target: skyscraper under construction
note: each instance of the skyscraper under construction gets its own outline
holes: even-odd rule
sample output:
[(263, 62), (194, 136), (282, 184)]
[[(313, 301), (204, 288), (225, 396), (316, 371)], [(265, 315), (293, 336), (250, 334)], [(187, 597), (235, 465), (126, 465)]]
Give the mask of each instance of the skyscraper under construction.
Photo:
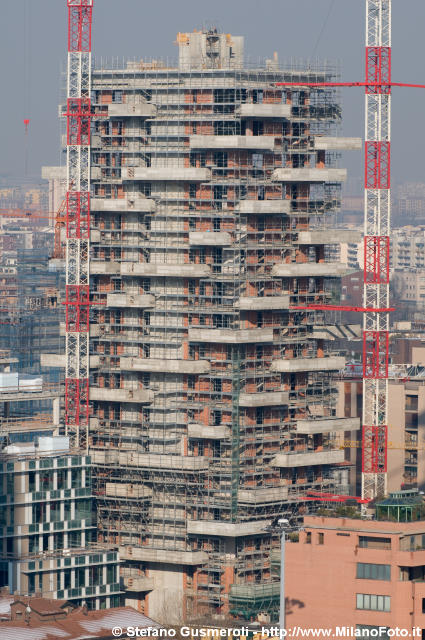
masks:
[(273, 613), (279, 606), (279, 587), (270, 569), (272, 550), (279, 545), (277, 534), (266, 529), (275, 518), (300, 513), (307, 490), (336, 491), (348, 483), (344, 452), (335, 446), (338, 432), (355, 428), (353, 419), (335, 419), (336, 393), (334, 374), (345, 364), (328, 339), (337, 334), (321, 312), (295, 307), (336, 302), (344, 266), (332, 260), (329, 245), (348, 240), (346, 233), (328, 227), (340, 203), (340, 186), (347, 172), (336, 167), (339, 150), (360, 148), (360, 140), (336, 137), (342, 111), (332, 88), (276, 87), (277, 82), (328, 82), (337, 78), (334, 68), (291, 65), (281, 68), (276, 57), (253, 67), (244, 64), (242, 39), (212, 29), (178, 34), (179, 62), (175, 68), (159, 61), (128, 62), (126, 66), (104, 65), (92, 72), (93, 119), (91, 145), (90, 297), (90, 417), (88, 445), (95, 470), (99, 541), (119, 545), (127, 600), (153, 617), (172, 619), (207, 613), (232, 614), (250, 619), (263, 611)]

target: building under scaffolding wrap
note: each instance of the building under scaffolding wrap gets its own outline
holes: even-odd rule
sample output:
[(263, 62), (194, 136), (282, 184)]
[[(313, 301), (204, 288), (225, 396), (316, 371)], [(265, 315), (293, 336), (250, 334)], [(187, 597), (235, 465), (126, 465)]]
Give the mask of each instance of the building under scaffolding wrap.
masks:
[(336, 387), (333, 376), (345, 363), (327, 339), (331, 335), (322, 312), (291, 310), (291, 305), (336, 302), (344, 265), (330, 261), (326, 245), (344, 240), (346, 234), (329, 230), (329, 223), (340, 202), (340, 185), (347, 172), (336, 167), (338, 150), (360, 148), (360, 140), (335, 138), (342, 113), (334, 89), (276, 88), (275, 82), (335, 80), (336, 69), (295, 66), (281, 71), (276, 58), (254, 68), (243, 67), (243, 39), (212, 30), (178, 35), (179, 67), (144, 61), (98, 67), (92, 72), (93, 126), (91, 141), (91, 244), (90, 403), (89, 449), (95, 467), (99, 541), (119, 545), (128, 600), (151, 616), (169, 620), (208, 612), (253, 617), (263, 610), (278, 610), (278, 586), (270, 568), (270, 552), (279, 546), (278, 536), (265, 530), (275, 517), (297, 514), (307, 489), (335, 491), (347, 482), (343, 451), (336, 446), (338, 432), (353, 428), (351, 419), (335, 419)]

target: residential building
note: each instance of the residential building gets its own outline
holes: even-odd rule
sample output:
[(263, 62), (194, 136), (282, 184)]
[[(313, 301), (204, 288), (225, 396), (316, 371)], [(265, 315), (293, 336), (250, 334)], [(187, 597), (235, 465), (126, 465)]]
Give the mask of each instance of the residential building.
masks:
[(211, 30), (178, 34), (179, 64), (175, 68), (155, 60), (92, 70), (93, 132), (91, 139), (91, 222), (90, 290), (91, 294), (89, 451), (94, 467), (100, 541), (119, 545), (127, 574), (141, 577), (126, 594), (126, 601), (158, 618), (167, 610), (168, 620), (206, 613), (223, 615), (236, 609), (239, 591), (248, 590), (251, 611), (268, 610), (275, 619), (278, 611), (278, 586), (270, 570), (270, 552), (279, 539), (266, 528), (277, 515), (299, 518), (298, 507), (308, 489), (336, 491), (347, 482), (347, 464), (335, 437), (346, 425), (345, 419), (336, 419), (336, 373), (346, 361), (332, 346), (332, 327), (324, 326), (323, 314), (291, 307), (339, 300), (339, 282), (346, 266), (330, 259), (327, 246), (347, 240), (346, 230), (329, 230), (329, 219), (340, 207), (340, 187), (347, 171), (336, 166), (340, 150), (361, 148), (360, 139), (337, 138), (340, 108), (333, 91), (277, 86), (276, 82), (328, 81), (336, 78), (331, 66), (280, 68), (276, 57), (262, 66), (243, 66), (243, 39)]
[(352, 630), (349, 637), (373, 637), (379, 627), (384, 627), (393, 631), (396, 627), (410, 631), (415, 628), (416, 637), (425, 638), (425, 527), (423, 499), (417, 495), (400, 492), (377, 505), (375, 520), (348, 517), (306, 516), (298, 541), (288, 541), (286, 548), (285, 581), (287, 626), (309, 629), (334, 629), (344, 627)]

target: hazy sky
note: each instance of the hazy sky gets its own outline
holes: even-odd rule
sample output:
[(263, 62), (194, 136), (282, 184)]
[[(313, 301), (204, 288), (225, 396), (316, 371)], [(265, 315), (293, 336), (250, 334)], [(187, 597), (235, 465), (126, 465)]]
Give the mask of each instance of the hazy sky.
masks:
[[(364, 24), (365, 0), (155, 0), (95, 0), (93, 46), (94, 56), (145, 57), (176, 57), (177, 51), (174, 41), (177, 31), (190, 31), (210, 22), (226, 32), (245, 36), (245, 53), (253, 58), (270, 56), (277, 50), (281, 59), (317, 57), (341, 61), (343, 80), (350, 81), (364, 80)], [(0, 56), (2, 91), (0, 130), (0, 175), (21, 176), (25, 173), (26, 142), (29, 147), (29, 175), (39, 178), (42, 165), (60, 164), (58, 109), (61, 87), (60, 69), (66, 62), (67, 30), (66, 0), (2, 0), (1, 5), (0, 38)], [(425, 173), (422, 155), (425, 144), (425, 90), (395, 88), (393, 94), (393, 182), (425, 181)], [(425, 57), (425, 0), (393, 0), (393, 81), (425, 83), (424, 61)], [(343, 89), (344, 135), (363, 136), (364, 93), (362, 89)], [(344, 156), (342, 165), (349, 168), (352, 177), (362, 176), (362, 153), (353, 152)], [(31, 118), (28, 140), (25, 140), (23, 119)]]

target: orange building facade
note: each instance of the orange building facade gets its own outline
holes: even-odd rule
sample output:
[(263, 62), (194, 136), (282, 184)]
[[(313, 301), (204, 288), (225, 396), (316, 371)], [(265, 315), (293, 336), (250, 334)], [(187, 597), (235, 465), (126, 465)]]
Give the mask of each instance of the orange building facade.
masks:
[(287, 629), (297, 626), (306, 629), (346, 627), (371, 633), (374, 627), (409, 630), (410, 637), (425, 638), (425, 521), (407, 522), (396, 522), (315, 516), (307, 516), (304, 521), (305, 529), (301, 531), (298, 542), (289, 542), (286, 546), (285, 580), (286, 586), (286, 625)]

